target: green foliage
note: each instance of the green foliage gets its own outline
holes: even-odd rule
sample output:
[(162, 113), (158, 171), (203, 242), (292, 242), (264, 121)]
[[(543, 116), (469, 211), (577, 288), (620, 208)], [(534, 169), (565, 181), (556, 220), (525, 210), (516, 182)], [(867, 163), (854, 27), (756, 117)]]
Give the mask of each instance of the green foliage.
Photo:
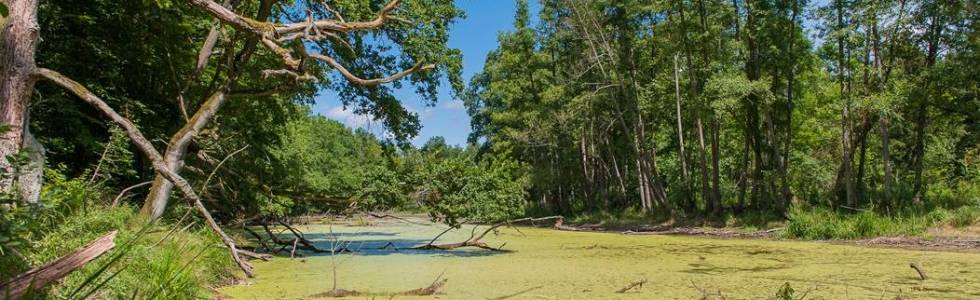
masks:
[(357, 205), (361, 207), (383, 209), (401, 208), (406, 206), (408, 202), (408, 194), (404, 182), (405, 178), (391, 168), (379, 166), (376, 166), (368, 171), (364, 177), (363, 185), (358, 192), (357, 201)]
[(511, 178), (511, 168), (515, 167), (514, 162), (509, 162), (480, 164), (472, 161), (469, 157), (452, 157), (426, 163), (433, 165), (421, 175), (426, 183), (420, 191), (425, 206), (433, 217), (444, 220), (448, 225), (455, 226), (464, 220), (487, 222), (506, 220), (520, 214), (524, 196), (524, 185), (519, 178)]
[[(475, 75), (463, 98), (472, 119), (471, 143), (478, 143), (483, 157), (507, 157), (525, 166), (529, 196), (545, 203), (536, 206), (564, 214), (637, 209), (667, 215), (719, 218), (729, 214), (783, 215), (793, 203), (836, 210), (842, 205), (858, 209), (874, 207), (881, 211), (949, 209), (977, 205), (978, 186), (976, 110), (977, 71), (968, 61), (976, 58), (976, 30), (964, 4), (929, 1), (831, 1), (810, 6), (806, 1), (733, 1), (661, 2), (590, 0), (574, 2), (542, 1), (539, 22), (533, 25), (526, 2), (518, 1), (513, 29), (498, 36), (498, 48), (488, 54), (484, 69)], [(867, 216), (854, 225), (874, 235), (875, 221)]]
[(220, 241), (205, 228), (186, 230), (179, 229), (184, 225), (155, 226), (154, 233), (141, 236), (139, 223), (132, 221), (138, 217), (135, 210), (129, 206), (109, 209), (105, 208), (68, 216), (62, 225), (39, 241), (30, 255), (31, 260), (37, 265), (59, 257), (112, 230), (121, 230), (116, 240), (117, 247), (69, 276), (50, 291), (52, 296), (65, 296), (90, 277), (128, 243), (134, 243), (121, 259), (107, 270), (108, 274), (117, 273), (108, 283), (97, 291), (97, 295), (108, 298), (129, 298), (134, 295), (141, 299), (195, 299), (210, 295), (209, 285), (214, 284), (232, 274), (234, 266), (227, 254), (220, 246)]
[[(45, 184), (39, 204), (20, 220), (19, 245), (5, 245), (7, 251), (0, 258), (0, 282), (32, 267), (46, 263), (66, 254), (113, 230), (118, 230), (115, 248), (70, 275), (46, 291), (47, 297), (58, 299), (74, 294), (81, 295), (91, 292), (102, 298), (129, 298), (134, 295), (141, 299), (194, 299), (208, 296), (210, 292), (207, 287), (230, 275), (233, 270), (232, 262), (220, 245), (220, 241), (205, 228), (183, 228), (183, 224), (166, 225), (161, 223), (146, 229), (137, 219), (136, 210), (128, 206), (104, 207), (105, 196), (109, 194), (104, 187), (87, 185), (87, 177), (68, 178), (62, 172), (48, 169), (45, 173)], [(4, 226), (10, 225), (5, 219)]]
[(777, 300), (796, 300), (794, 297), (795, 290), (792, 287), (787, 281), (776, 293), (774, 299)]
[[(336, 121), (320, 116), (299, 117), (285, 125), (280, 144), (269, 149), (272, 164), (273, 180), (265, 181), (270, 191), (257, 193), (256, 200), (266, 209), (271, 209), (279, 215), (291, 212), (292, 206), (297, 203), (299, 211), (322, 210), (347, 207), (352, 202), (364, 196), (368, 208), (399, 203), (397, 198), (391, 198), (400, 185), (384, 188), (381, 184), (398, 183), (386, 166), (386, 161), (381, 143), (372, 135), (362, 130), (353, 130)], [(375, 180), (389, 180), (381, 183)]]

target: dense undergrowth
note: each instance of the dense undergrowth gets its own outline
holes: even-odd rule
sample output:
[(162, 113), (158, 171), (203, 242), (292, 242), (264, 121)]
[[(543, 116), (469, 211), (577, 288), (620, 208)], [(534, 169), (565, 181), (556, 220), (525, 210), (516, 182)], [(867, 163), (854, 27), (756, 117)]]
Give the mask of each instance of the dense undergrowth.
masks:
[(793, 208), (788, 215), (790, 219), (784, 232), (784, 237), (811, 240), (836, 239), (855, 239), (870, 238), (882, 236), (922, 236), (930, 228), (939, 226), (966, 227), (980, 222), (980, 208), (972, 206), (964, 206), (956, 209), (937, 208), (927, 213), (907, 212), (888, 214), (876, 212), (872, 210), (863, 210), (851, 213), (837, 212), (824, 208), (815, 208), (805, 209), (797, 207)]
[(219, 240), (203, 227), (195, 224), (192, 216), (176, 221), (161, 221), (149, 226), (138, 220), (137, 210), (129, 205), (110, 207), (105, 204), (111, 195), (103, 188), (89, 183), (83, 179), (68, 179), (55, 172), (49, 172), (40, 205), (25, 208), (33, 218), (21, 220), (19, 224), (4, 224), (8, 227), (19, 229), (4, 236), (17, 242), (5, 245), (3, 254), (0, 258), (0, 281), (4, 281), (30, 268), (44, 264), (64, 255), (113, 230), (118, 230), (114, 248), (54, 285), (30, 297), (37, 299), (54, 299), (75, 298), (89, 294), (97, 298), (120, 299), (195, 299), (211, 295), (208, 287), (219, 284), (222, 279), (230, 277), (235, 268)]
[[(776, 237), (807, 240), (834, 240), (859, 239), (886, 236), (926, 236), (928, 229), (943, 226), (958, 228), (980, 224), (980, 206), (963, 206), (955, 209), (937, 208), (926, 212), (911, 210), (896, 213), (880, 212), (872, 209), (846, 210), (836, 211), (821, 207), (813, 207), (793, 206), (785, 216), (774, 213), (747, 212), (739, 214), (726, 214), (720, 217), (710, 218), (686, 216), (676, 216), (672, 219), (664, 215), (646, 214), (636, 210), (629, 209), (618, 212), (601, 212), (578, 214), (567, 219), (569, 223), (583, 225), (598, 225), (603, 228), (614, 229), (639, 229), (645, 226), (662, 225), (681, 227), (724, 227), (744, 231), (753, 231), (777, 228), (783, 228)], [(541, 214), (531, 211), (527, 214), (536, 215)]]

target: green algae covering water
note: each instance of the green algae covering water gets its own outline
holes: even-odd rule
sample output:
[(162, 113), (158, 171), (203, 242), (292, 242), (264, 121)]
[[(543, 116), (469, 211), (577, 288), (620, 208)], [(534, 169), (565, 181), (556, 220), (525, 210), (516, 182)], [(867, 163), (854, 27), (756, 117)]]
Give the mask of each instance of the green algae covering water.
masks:
[[(445, 227), (402, 223), (383, 223), (370, 226), (309, 225), (299, 227), (322, 247), (329, 248), (332, 236), (344, 241), (353, 241), (349, 247), (359, 250), (356, 254), (332, 255), (311, 255), (296, 259), (276, 258), (268, 262), (253, 262), (257, 276), (245, 284), (224, 287), (218, 290), (219, 297), (235, 299), (311, 299), (313, 295), (331, 290), (336, 275), (337, 288), (377, 294), (392, 293), (428, 286), (441, 274), (449, 280), (439, 295), (424, 297), (397, 296), (396, 299), (700, 299), (705, 292), (731, 299), (765, 299), (773, 297), (782, 285), (789, 282), (798, 297), (807, 292), (806, 299), (893, 299), (900, 294), (903, 299), (980, 299), (980, 254), (871, 248), (814, 242), (754, 240), (729, 240), (693, 237), (648, 235), (642, 236), (607, 233), (569, 232), (538, 228), (502, 229), (484, 240), (492, 246), (502, 246), (515, 252), (506, 253), (475, 249), (447, 251), (425, 251), (378, 249), (390, 242), (401, 249), (424, 244)], [(471, 234), (468, 229), (445, 234), (439, 241), (448, 242), (462, 241)], [(642, 278), (648, 281), (642, 288), (622, 293), (616, 291)], [(909, 264), (913, 262), (920, 264), (928, 274), (928, 280), (921, 280)]]

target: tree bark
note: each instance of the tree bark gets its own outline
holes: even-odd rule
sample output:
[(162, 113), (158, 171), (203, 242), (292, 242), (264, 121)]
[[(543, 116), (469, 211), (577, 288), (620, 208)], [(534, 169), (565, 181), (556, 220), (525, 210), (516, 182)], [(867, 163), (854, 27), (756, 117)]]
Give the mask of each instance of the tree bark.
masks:
[[(4, 25), (1, 38), (0, 79), (0, 126), (6, 126), (5, 130), (0, 131), (0, 169), (4, 174), (0, 179), (0, 191), (10, 192), (17, 183), (18, 169), (6, 159), (20, 153), (26, 142), (32, 147), (41, 145), (26, 139), (27, 117), (29, 104), (36, 80), (33, 74), (35, 70), (35, 54), (39, 39), (39, 26), (37, 22), (38, 0), (11, 0), (7, 3), (9, 15)], [(18, 182), (27, 184), (32, 193), (40, 188), (40, 180), (27, 180)], [(28, 199), (28, 201), (36, 201), (36, 196)]]
[(46, 264), (21, 274), (14, 278), (4, 283), (0, 284), (0, 295), (4, 295), (4, 299), (20, 299), (32, 290), (39, 290), (45, 287), (50, 283), (66, 276), (72, 272), (82, 267), (111, 249), (115, 246), (114, 240), (118, 231), (112, 231), (107, 234), (68, 254)]
[[(213, 118), (227, 98), (223, 90), (219, 90), (211, 95), (199, 109), (179, 131), (173, 135), (164, 154), (164, 161), (168, 169), (179, 173), (184, 164), (184, 160), (189, 146), (197, 135)], [(158, 174), (154, 179), (152, 186), (140, 213), (149, 220), (155, 220), (162, 216), (166, 209), (171, 192), (174, 185), (163, 176)]]
[(706, 212), (714, 212), (713, 202), (711, 199), (710, 189), (709, 170), (707, 160), (707, 156), (708, 156), (705, 143), (703, 126), (702, 121), (699, 115), (696, 120), (699, 142), (698, 148), (700, 160), (702, 194), (702, 198), (704, 202)]
[(685, 145), (683, 130), (683, 120), (681, 110), (681, 100), (679, 82), (679, 75), (678, 56), (674, 54), (674, 80), (675, 90), (676, 108), (677, 134), (679, 146), (679, 160), (681, 165), (683, 185), (685, 197), (690, 198), (690, 182)]

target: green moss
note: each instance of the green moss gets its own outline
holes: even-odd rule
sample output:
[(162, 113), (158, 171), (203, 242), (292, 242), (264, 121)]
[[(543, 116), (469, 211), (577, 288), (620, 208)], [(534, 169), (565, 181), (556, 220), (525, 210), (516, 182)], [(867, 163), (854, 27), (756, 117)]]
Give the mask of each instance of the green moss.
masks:
[[(483, 299), (513, 295), (512, 299), (698, 299), (702, 294), (691, 285), (714, 292), (720, 290), (727, 299), (768, 299), (789, 284), (798, 296), (809, 289), (807, 299), (866, 299), (893, 298), (901, 292), (904, 299), (970, 299), (980, 297), (980, 256), (974, 254), (870, 248), (810, 242), (758, 240), (728, 240), (673, 236), (642, 236), (611, 233), (568, 232), (537, 228), (521, 228), (519, 232), (509, 228), (485, 239), (489, 244), (516, 251), (511, 253), (492, 253), (485, 251), (430, 252), (363, 250), (359, 254), (338, 256), (322, 255), (295, 259), (281, 258), (255, 263), (257, 277), (248, 285), (234, 285), (221, 288), (218, 293), (233, 299), (302, 299), (331, 289), (336, 266), (338, 288), (380, 293), (406, 290), (427, 286), (442, 272), (449, 280), (440, 299)], [(308, 234), (327, 246), (325, 233), (332, 231), (356, 242), (351, 247), (376, 248), (392, 240), (402, 248), (430, 239), (444, 227), (383, 223), (370, 227), (325, 226), (321, 225), (300, 226)], [(619, 294), (613, 292), (642, 277), (650, 283), (638, 292)], [(921, 263), (929, 272), (930, 280), (921, 281), (907, 265), (911, 262)], [(445, 242), (458, 241), (470, 236), (468, 227), (442, 238)], [(425, 297), (398, 297), (402, 299), (432, 299)]]

